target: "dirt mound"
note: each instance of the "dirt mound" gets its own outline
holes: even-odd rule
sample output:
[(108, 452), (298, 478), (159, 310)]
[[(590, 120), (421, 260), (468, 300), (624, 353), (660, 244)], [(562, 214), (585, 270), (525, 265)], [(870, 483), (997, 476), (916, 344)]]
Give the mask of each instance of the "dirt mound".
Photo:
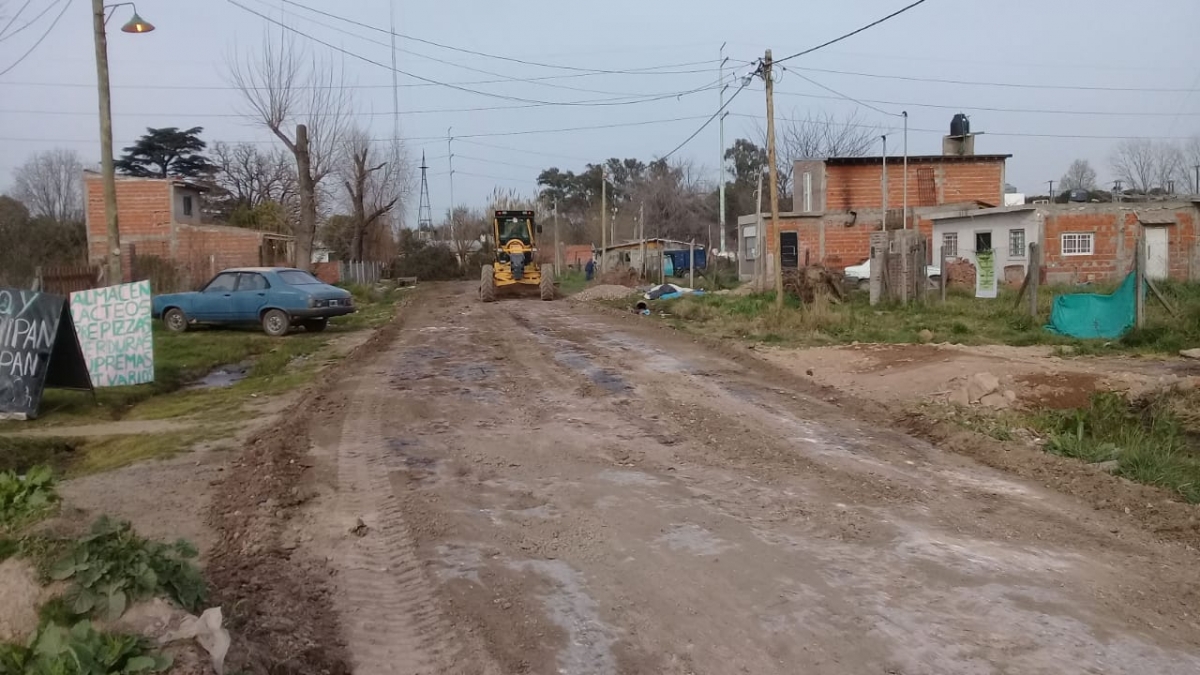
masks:
[(573, 299), (584, 301), (607, 300), (617, 300), (627, 297), (636, 292), (635, 289), (625, 286), (609, 284), (603, 284), (592, 286), (574, 295)]
[(1014, 380), (1025, 387), (1025, 392), (1021, 399), (1030, 407), (1036, 409), (1045, 409), (1066, 410), (1087, 407), (1093, 394), (1100, 389), (1100, 378), (1095, 374), (1066, 371), (1056, 373), (1033, 373), (1017, 376)]

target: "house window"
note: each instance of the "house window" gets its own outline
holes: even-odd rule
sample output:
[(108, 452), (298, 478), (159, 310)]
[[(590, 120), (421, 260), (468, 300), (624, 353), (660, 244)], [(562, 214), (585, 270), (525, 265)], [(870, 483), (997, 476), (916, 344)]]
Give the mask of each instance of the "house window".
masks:
[(185, 196), (182, 198), (183, 214), (185, 216), (192, 216), (193, 212), (193, 198), (190, 196)]
[(1094, 233), (1063, 233), (1061, 236), (1061, 253), (1065, 256), (1073, 256), (1092, 255), (1094, 251)]
[(1026, 243), (1025, 230), (1023, 229), (1013, 229), (1009, 231), (1009, 242), (1010, 248), (1009, 257), (1014, 258), (1023, 258), (1026, 254)]
[(803, 212), (811, 212), (813, 209), (812, 180), (812, 176), (811, 172), (805, 172), (803, 175)]
[(958, 257), (958, 235), (954, 232), (943, 233), (942, 250), (942, 254), (943, 258), (950, 257), (954, 258)]

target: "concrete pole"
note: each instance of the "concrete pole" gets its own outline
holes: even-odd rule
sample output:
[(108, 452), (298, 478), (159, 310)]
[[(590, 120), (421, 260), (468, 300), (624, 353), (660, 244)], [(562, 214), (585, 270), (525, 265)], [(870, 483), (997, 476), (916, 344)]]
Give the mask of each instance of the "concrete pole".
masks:
[[(719, 125), (719, 184), (719, 202), (718, 227), (720, 240), (719, 249), (723, 255), (726, 251), (726, 196), (725, 145), (725, 135), (724, 124), (726, 115), (722, 113), (725, 105), (724, 67), (726, 60), (723, 54), (726, 43), (722, 43), (719, 54), (719, 75), (718, 86), (720, 97), (720, 106), (717, 110), (720, 114)], [(708, 247), (712, 248), (711, 240)]]
[(113, 137), (109, 69), (103, 0), (92, 0), (93, 20), (100, 128), (101, 173), (106, 226), (107, 264), (108, 285), (122, 284), (123, 280), (113, 149)]
[[(450, 207), (448, 220), (450, 231), (450, 237), (454, 249), (457, 253), (459, 245), (455, 238), (455, 223), (454, 172), (453, 163), (452, 138), (452, 127), (449, 127), (447, 134), (448, 150), (449, 172), (449, 189)], [(460, 265), (465, 263), (465, 259), (460, 261)]]
[(908, 230), (908, 129), (908, 114), (906, 110), (902, 112), (904, 123), (903, 156), (903, 229)]
[(883, 134), (882, 139), (883, 143), (882, 158), (882, 176), (881, 181), (883, 217), (881, 230), (887, 231), (887, 216), (889, 204), (889, 190), (887, 170), (887, 136)]
[(607, 203), (607, 191), (606, 170), (602, 165), (601, 167), (602, 198), (601, 209), (601, 216), (602, 220), (601, 225), (602, 235), (601, 258), (600, 269), (603, 274), (606, 270), (607, 253), (608, 241), (608, 227), (607, 220), (608, 216)]

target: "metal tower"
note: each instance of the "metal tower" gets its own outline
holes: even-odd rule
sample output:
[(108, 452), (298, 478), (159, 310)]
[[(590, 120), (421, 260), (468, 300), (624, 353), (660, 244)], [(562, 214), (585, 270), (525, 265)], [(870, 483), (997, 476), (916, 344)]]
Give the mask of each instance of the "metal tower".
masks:
[(424, 151), (422, 154), (422, 162), (420, 166), (421, 178), (420, 196), (418, 218), (418, 238), (423, 239), (432, 239), (433, 228), (431, 204), (427, 179), (427, 170), (428, 168)]

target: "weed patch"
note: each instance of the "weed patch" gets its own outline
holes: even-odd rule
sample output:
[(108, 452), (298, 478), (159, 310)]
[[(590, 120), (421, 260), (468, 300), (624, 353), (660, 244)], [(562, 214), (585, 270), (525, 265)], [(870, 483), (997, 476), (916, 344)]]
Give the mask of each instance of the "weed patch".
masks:
[(194, 562), (198, 552), (187, 542), (180, 540), (170, 545), (148, 540), (137, 535), (128, 522), (115, 522), (103, 517), (93, 525), (91, 533), (75, 543), (69, 553), (57, 562), (51, 570), (51, 578), (58, 581), (71, 581), (71, 586), (63, 598), (74, 614), (104, 616), (110, 619), (118, 618), (130, 602), (156, 595), (169, 597), (189, 611), (197, 611), (206, 596), (206, 587)]
[(1200, 452), (1193, 420), (1185, 415), (1200, 405), (1200, 397), (1194, 393), (1164, 392), (1149, 398), (1130, 402), (1117, 393), (1103, 392), (1093, 395), (1089, 407), (1068, 411), (1049, 411), (1034, 417), (1034, 425), (1047, 436), (1046, 451), (1092, 463), (1116, 461), (1114, 473), (1134, 481), (1172, 489), (1189, 503), (1200, 503)]
[(31, 469), (23, 477), (11, 471), (0, 472), (0, 531), (11, 531), (25, 524), (48, 512), (58, 500), (54, 485), (53, 473), (49, 467), (42, 465)]
[(164, 672), (172, 666), (172, 659), (155, 651), (153, 642), (139, 637), (99, 632), (87, 621), (82, 621), (69, 628), (56, 624), (44, 624), (27, 645), (0, 645), (0, 675), (104, 675)]

